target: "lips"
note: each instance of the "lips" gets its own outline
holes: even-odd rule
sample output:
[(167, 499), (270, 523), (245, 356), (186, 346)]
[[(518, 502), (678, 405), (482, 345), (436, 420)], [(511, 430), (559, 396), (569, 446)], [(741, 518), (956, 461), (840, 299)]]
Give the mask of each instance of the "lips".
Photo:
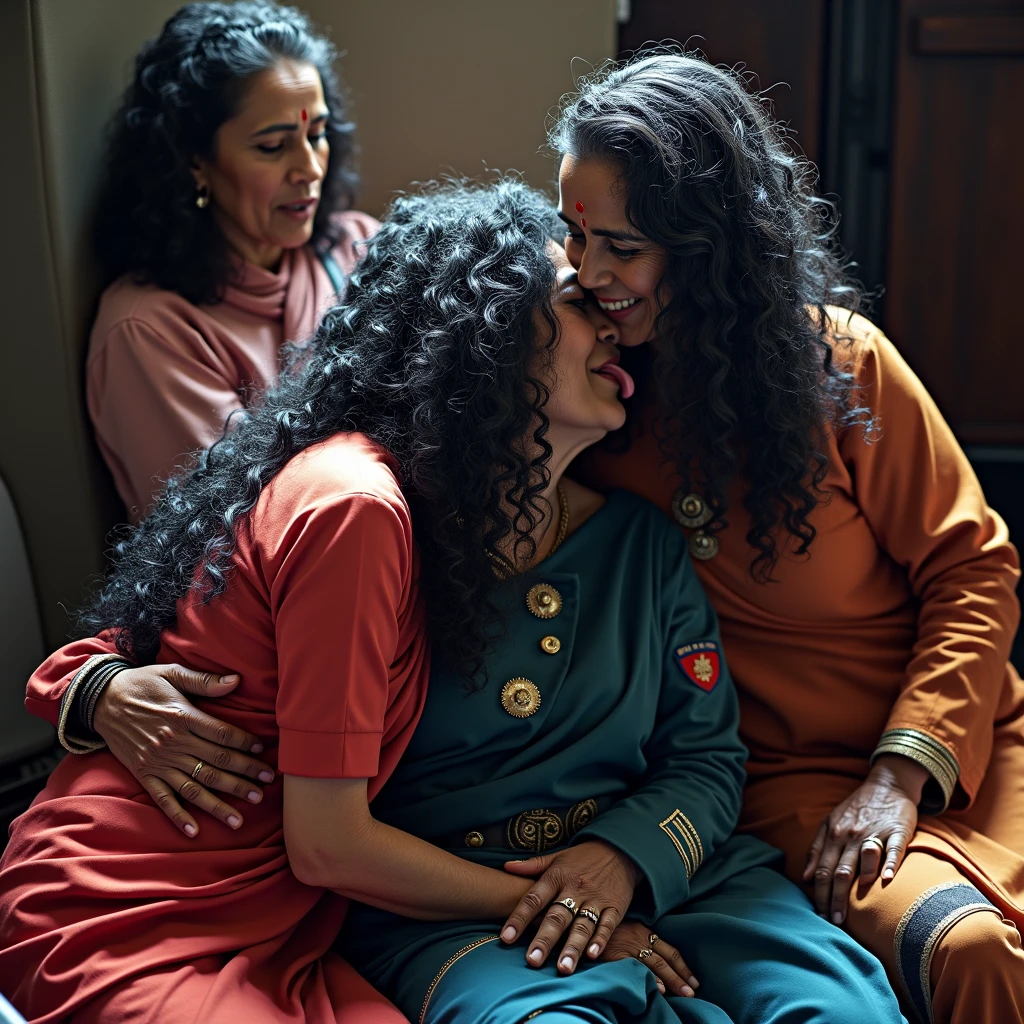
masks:
[(621, 398), (625, 400), (631, 397), (635, 390), (635, 384), (631, 376), (613, 359), (592, 371), (595, 374), (615, 382), (619, 388)]

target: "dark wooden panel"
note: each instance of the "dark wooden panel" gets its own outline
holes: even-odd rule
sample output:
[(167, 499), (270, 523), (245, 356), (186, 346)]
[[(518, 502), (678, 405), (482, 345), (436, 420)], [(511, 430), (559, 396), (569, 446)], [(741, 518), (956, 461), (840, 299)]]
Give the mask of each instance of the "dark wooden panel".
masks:
[(915, 20), (914, 40), (917, 52), (925, 54), (1000, 55), (1024, 55), (1024, 15), (989, 15), (976, 14), (959, 16), (923, 16)]
[(770, 4), (757, 0), (632, 0), (630, 20), (621, 28), (620, 49), (629, 53), (649, 41), (674, 40), (702, 50), (710, 61), (736, 66), (757, 75), (754, 87), (767, 91), (778, 119), (789, 124), (801, 149), (815, 162), (819, 157), (825, 23), (827, 0), (774, 0)]
[[(1024, 279), (1024, 205), (1020, 183), (1024, 154), (1024, 133), (1019, 129), (1024, 88), (1024, 61), (1005, 56), (919, 53), (915, 44), (918, 18), (965, 17), (972, 9), (951, 0), (900, 0), (900, 38), (897, 58), (886, 325), (964, 442), (1024, 444), (1024, 346), (1020, 341), (1018, 301)], [(1021, 0), (987, 3), (988, 13), (1021, 15), (1024, 11)]]

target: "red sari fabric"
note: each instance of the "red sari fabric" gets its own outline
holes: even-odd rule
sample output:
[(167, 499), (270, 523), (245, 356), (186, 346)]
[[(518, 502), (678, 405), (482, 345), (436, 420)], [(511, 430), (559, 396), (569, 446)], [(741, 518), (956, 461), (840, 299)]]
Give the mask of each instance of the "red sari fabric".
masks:
[[(172, 826), (132, 775), (107, 752), (65, 758), (31, 808), (12, 825), (11, 841), (0, 862), (0, 988), (31, 1021), (275, 1022), (302, 1021), (318, 1024), (400, 1021), (404, 1018), (329, 949), (346, 914), (345, 898), (298, 882), (289, 868), (282, 832), (282, 779), (266, 787), (263, 803), (243, 807), (244, 825), (235, 832), (207, 818), (193, 840)], [(209, 604), (180, 603), (177, 625), (165, 633), (158, 659), (219, 673), (238, 671), (243, 681), (228, 698), (203, 704), (208, 711), (258, 735), (265, 744), (264, 758), (282, 773), (327, 778), (368, 778), (371, 798), (380, 789), (404, 751), (422, 711), (429, 667), (409, 513), (387, 457), (360, 435), (338, 435), (294, 458), (266, 489), (240, 541), (227, 591)], [(31, 684), (38, 693), (64, 689), (66, 674), (108, 645), (92, 639), (70, 645), (47, 661)]]

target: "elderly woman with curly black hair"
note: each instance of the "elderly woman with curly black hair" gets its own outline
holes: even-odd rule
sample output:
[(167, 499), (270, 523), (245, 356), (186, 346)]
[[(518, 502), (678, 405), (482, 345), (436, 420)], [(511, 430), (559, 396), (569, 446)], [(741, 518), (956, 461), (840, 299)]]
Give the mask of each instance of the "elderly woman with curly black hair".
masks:
[(352, 210), (357, 180), (353, 167), (353, 125), (348, 122), (333, 66), (334, 50), (299, 11), (260, 0), (238, 3), (194, 3), (182, 8), (137, 56), (134, 78), (111, 125), (106, 171), (96, 222), (96, 247), (106, 286), (91, 334), (87, 367), (87, 400), (99, 444), (133, 522), (143, 516), (160, 484), (178, 464), (219, 436), (227, 418), (277, 377), (285, 344), (311, 338), (319, 317), (335, 300), (357, 256), (356, 244), (375, 231), (375, 219)]
[[(147, 519), (123, 540), (87, 624), (111, 631), (121, 656), (241, 672), (241, 685), (217, 710), (263, 739), (284, 778), (236, 831), (211, 827), (193, 839), (171, 828), (136, 778), (107, 751), (64, 760), (13, 832), (0, 864), (0, 975), (15, 982), (12, 1001), (36, 1021), (350, 1021), (353, 978), (331, 947), (353, 897), (340, 948), (413, 1020), (516, 1024), (541, 1012), (554, 1023), (644, 1021), (650, 1024), (904, 1024), (877, 961), (813, 911), (805, 896), (777, 871), (778, 853), (752, 836), (732, 836), (744, 778), (737, 705), (712, 614), (675, 523), (643, 500), (622, 491), (606, 499), (562, 475), (576, 453), (623, 424), (632, 380), (618, 365), (615, 327), (585, 295), (553, 234), (558, 227), (547, 198), (508, 181), (476, 190), (449, 186), (398, 200), (356, 271), (345, 304), (327, 315), (302, 368), (170, 487)], [(185, 760), (175, 782), (188, 788), (205, 767)], [(89, 648), (86, 642), (55, 657), (66, 664)], [(530, 850), (542, 859), (507, 863)]]
[(887, 337), (856, 311), (859, 299), (831, 248), (825, 205), (812, 194), (809, 167), (796, 158), (739, 77), (679, 52), (657, 52), (598, 74), (566, 105), (554, 130), (567, 254), (620, 331), (642, 394), (634, 429), (580, 471), (592, 485), (628, 487), (672, 513), (687, 531), (702, 580), (715, 607), (741, 697), (742, 733), (751, 753), (741, 827), (785, 851), (789, 876), (812, 889), (818, 910), (847, 929), (886, 964), (896, 991), (923, 1021), (996, 1024), (1024, 1017), (1024, 684), (1007, 658), (1018, 622), (1019, 561), (1002, 520), (987, 506), (975, 474), (931, 398)]

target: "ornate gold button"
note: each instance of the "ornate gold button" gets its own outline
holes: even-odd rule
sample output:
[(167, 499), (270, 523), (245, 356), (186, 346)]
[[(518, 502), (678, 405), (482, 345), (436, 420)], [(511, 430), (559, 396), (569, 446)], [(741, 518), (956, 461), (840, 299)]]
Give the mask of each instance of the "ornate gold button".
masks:
[(515, 849), (526, 850), (539, 854), (561, 843), (565, 833), (563, 823), (557, 814), (547, 809), (537, 809), (524, 812), (509, 820), (506, 827), (506, 839), (509, 846)]
[(556, 636), (548, 635), (543, 638), (540, 642), (541, 650), (545, 653), (551, 655), (557, 654), (560, 650), (561, 646), (560, 640)]
[(478, 848), (482, 846), (484, 842), (484, 836), (479, 831), (469, 831), (465, 837), (465, 845), (470, 848)]
[(543, 619), (549, 619), (558, 615), (562, 608), (562, 598), (558, 591), (548, 583), (538, 583), (529, 589), (526, 596), (526, 602), (528, 610), (537, 617)]
[(698, 530), (689, 536), (688, 545), (692, 557), (699, 560), (709, 560), (715, 557), (719, 550), (719, 541), (715, 536), (702, 530)]
[(686, 528), (695, 529), (703, 526), (711, 520), (712, 512), (706, 501), (696, 493), (684, 494), (681, 487), (674, 495), (672, 501), (672, 512), (675, 519)]
[(523, 677), (517, 677), (508, 681), (503, 687), (501, 694), (501, 702), (507, 713), (518, 718), (525, 718), (534, 714), (538, 709), (541, 703), (541, 695), (539, 690), (533, 682)]

